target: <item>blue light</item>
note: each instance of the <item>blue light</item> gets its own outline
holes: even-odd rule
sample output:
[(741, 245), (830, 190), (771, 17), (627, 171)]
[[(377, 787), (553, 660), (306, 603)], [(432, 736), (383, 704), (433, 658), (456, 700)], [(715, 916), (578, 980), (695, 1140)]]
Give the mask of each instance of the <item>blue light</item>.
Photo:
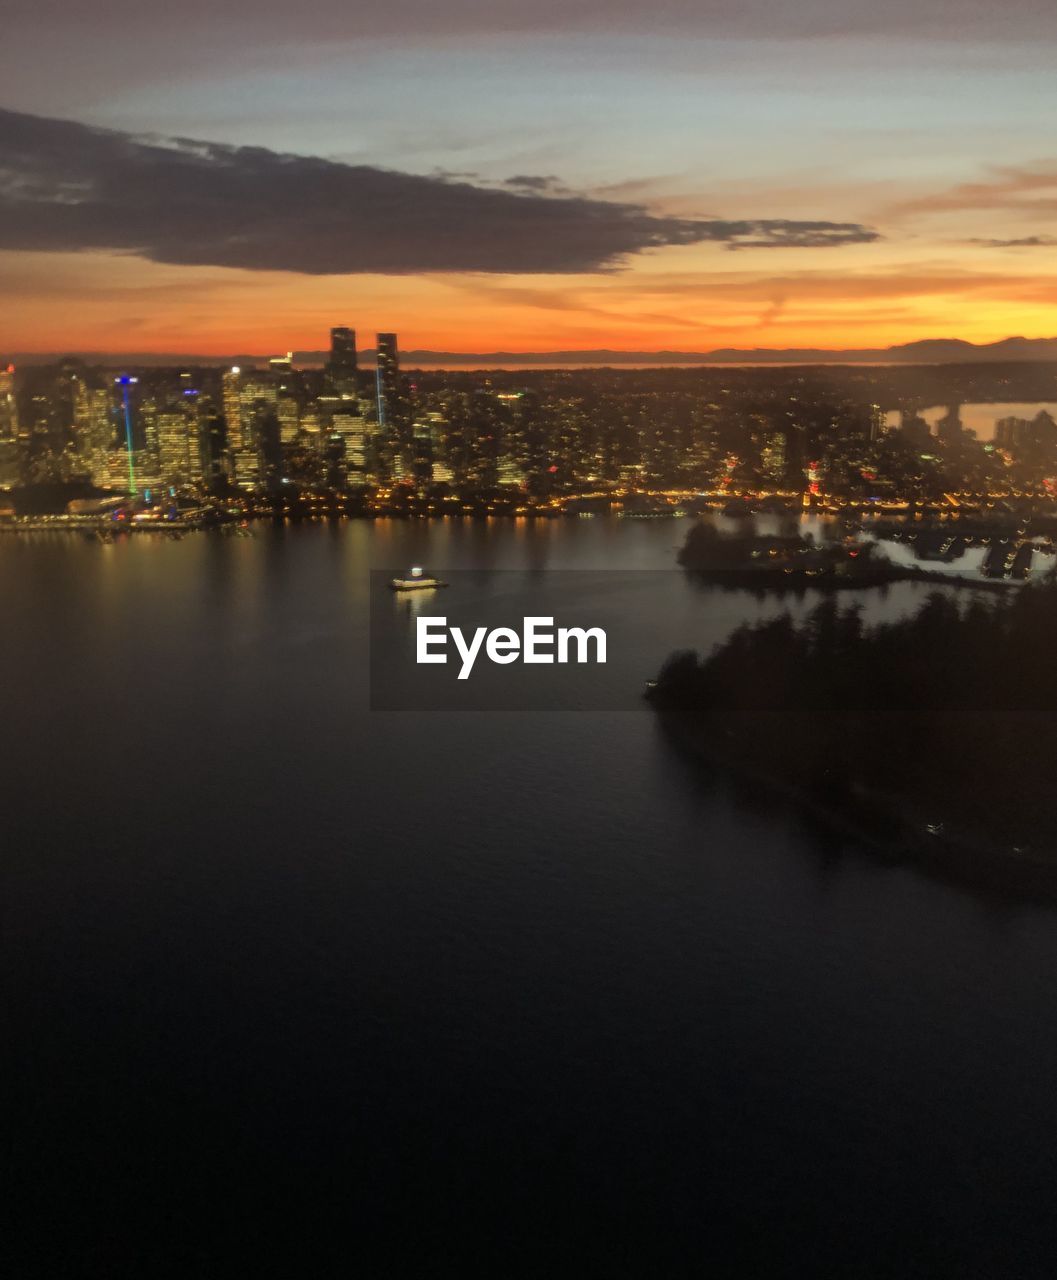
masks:
[(128, 388), (129, 384), (137, 380), (124, 376), (119, 381), (123, 387), (123, 394), (122, 392), (125, 427), (127, 456), (128, 460), (129, 486), (130, 496), (135, 496), (136, 492), (134, 469), (133, 435), (131, 413)]

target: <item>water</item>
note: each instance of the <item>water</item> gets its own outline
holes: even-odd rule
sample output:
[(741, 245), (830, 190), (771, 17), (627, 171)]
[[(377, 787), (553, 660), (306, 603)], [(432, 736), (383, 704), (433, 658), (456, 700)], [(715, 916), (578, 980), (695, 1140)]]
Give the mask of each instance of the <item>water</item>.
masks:
[[(997, 422), (1010, 416), (1031, 421), (1042, 411), (1057, 418), (1057, 402), (986, 402), (959, 404), (959, 416), (963, 426), (973, 431), (981, 442), (993, 442)], [(934, 405), (920, 410), (919, 415), (935, 431), (939, 422), (948, 413), (949, 405)], [(901, 416), (898, 410), (888, 412), (886, 419), (889, 427), (899, 426)]]
[[(256, 1275), (265, 1263), (291, 1276), (1026, 1276), (1053, 1274), (1057, 1049), (1053, 1010), (1057, 923), (1048, 905), (956, 886), (889, 865), (718, 777), (705, 782), (668, 744), (636, 697), (614, 712), (372, 713), (367, 712), (367, 569), (423, 561), (433, 568), (667, 569), (685, 524), (598, 520), (541, 524), (357, 524), (264, 531), (252, 540), (205, 537), (99, 546), (56, 535), (0, 543), (3, 768), (0, 772), (10, 1156), (16, 1275), (195, 1276)], [(659, 573), (656, 598), (639, 601), (642, 672), (692, 635), (705, 647), (741, 618), (776, 606), (734, 593), (702, 592)], [(869, 604), (877, 616), (910, 607), (916, 589), (904, 585)]]

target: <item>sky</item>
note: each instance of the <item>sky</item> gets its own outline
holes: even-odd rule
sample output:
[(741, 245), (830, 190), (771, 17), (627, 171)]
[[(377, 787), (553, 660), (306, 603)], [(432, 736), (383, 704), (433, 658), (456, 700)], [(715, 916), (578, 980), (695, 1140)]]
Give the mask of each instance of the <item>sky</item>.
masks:
[(96, 0), (77, 9), (47, 0), (6, 0), (0, 69), (0, 351), (266, 352), (323, 347), (331, 324), (352, 324), (369, 346), (376, 330), (397, 330), (403, 347), (460, 351), (596, 349), (697, 351), (725, 347), (876, 347), (923, 338), (1057, 337), (1057, 94), (1057, 5), (1047, 0), (677, 0), (389, 0), (253, 0)]

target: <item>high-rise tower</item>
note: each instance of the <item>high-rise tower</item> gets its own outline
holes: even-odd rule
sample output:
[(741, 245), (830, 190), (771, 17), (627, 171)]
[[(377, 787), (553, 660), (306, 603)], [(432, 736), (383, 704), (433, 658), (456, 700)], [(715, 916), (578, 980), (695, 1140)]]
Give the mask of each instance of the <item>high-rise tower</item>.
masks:
[(344, 326), (339, 326), (331, 329), (330, 355), (326, 365), (326, 374), (332, 390), (338, 394), (351, 395), (355, 394), (357, 387), (358, 363), (355, 330)]
[(14, 381), (15, 370), (14, 365), (9, 365), (4, 369), (0, 369), (0, 441), (14, 441), (18, 436), (18, 417)]
[(331, 353), (330, 360), (332, 367), (356, 372), (357, 367), (357, 358), (356, 337), (354, 329), (343, 326), (331, 328)]
[(379, 425), (383, 432), (392, 435), (398, 434), (401, 417), (399, 358), (397, 337), (396, 333), (378, 333), (377, 338), (376, 393)]
[(0, 487), (6, 487), (18, 482), (20, 475), (20, 452), (18, 443), (19, 427), (15, 386), (15, 370), (13, 365), (9, 365), (4, 369), (0, 369)]
[(241, 398), (242, 384), (240, 367), (234, 366), (222, 375), (222, 403), (226, 426), (226, 436), (229, 449), (233, 452), (243, 449), (243, 438), (241, 414)]
[(378, 454), (381, 473), (385, 479), (397, 480), (410, 471), (410, 425), (401, 391), (397, 334), (380, 332), (377, 336), (376, 357), (376, 396), (378, 431)]
[(132, 411), (130, 400), (130, 387), (138, 382), (138, 378), (128, 375), (121, 375), (115, 380), (121, 391), (128, 475), (129, 495), (134, 498), (137, 494), (137, 488), (135, 474), (135, 458)]

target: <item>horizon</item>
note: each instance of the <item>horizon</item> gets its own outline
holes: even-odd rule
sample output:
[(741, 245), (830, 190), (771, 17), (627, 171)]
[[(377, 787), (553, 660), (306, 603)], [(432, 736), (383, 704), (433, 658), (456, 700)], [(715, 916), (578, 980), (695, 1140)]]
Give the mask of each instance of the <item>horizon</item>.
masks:
[[(912, 351), (921, 355), (920, 347), (953, 348), (946, 356), (933, 352), (933, 359), (896, 359), (891, 363), (920, 364), (972, 363), (976, 357), (985, 362), (998, 358), (1014, 363), (1049, 362), (1057, 360), (1057, 337), (1026, 338), (1017, 334), (989, 343), (973, 344), (963, 339), (944, 337), (923, 339), (877, 348), (718, 348), (708, 351), (666, 349), (638, 350), (612, 348), (519, 351), (497, 348), (489, 351), (465, 352), (420, 348), (400, 349), (402, 360), (425, 360), (440, 368), (462, 368), (474, 360), (491, 367), (503, 359), (526, 366), (577, 364), (587, 367), (606, 367), (606, 361), (632, 366), (639, 364), (658, 367), (686, 365), (803, 365), (832, 363), (845, 365), (889, 363), (881, 357)], [(266, 361), (287, 353), (298, 365), (323, 365), (329, 353), (326, 347), (267, 352), (230, 349), (224, 352), (135, 350), (90, 350), (12, 351), (2, 358), (14, 364), (42, 365), (70, 360), (143, 362), (179, 361), (223, 364), (228, 361)], [(987, 355), (999, 348), (1015, 347), (1020, 343), (1022, 354)], [(359, 346), (359, 357), (376, 357), (376, 346)], [(1055, 351), (1039, 354), (1039, 347), (1051, 343)]]

